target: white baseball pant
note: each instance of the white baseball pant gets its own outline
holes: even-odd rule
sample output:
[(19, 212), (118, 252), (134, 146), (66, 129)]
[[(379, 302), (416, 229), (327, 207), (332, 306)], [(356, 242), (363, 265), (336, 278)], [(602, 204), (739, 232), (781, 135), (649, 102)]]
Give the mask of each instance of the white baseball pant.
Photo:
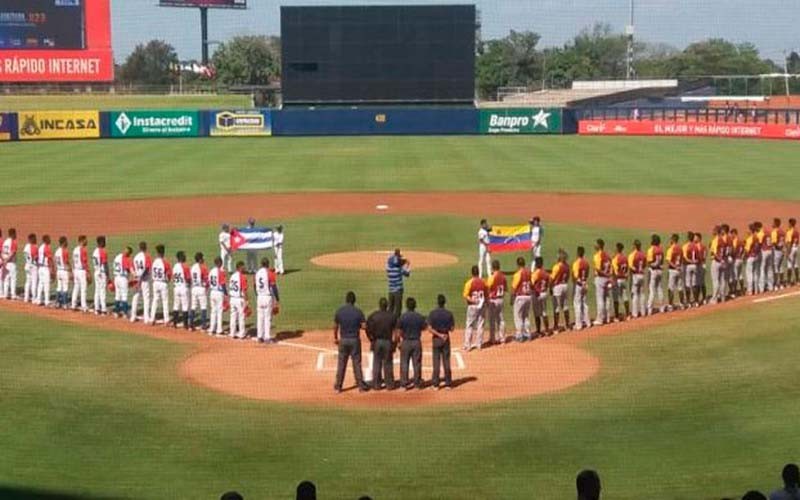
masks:
[(189, 312), (189, 301), (188, 290), (186, 285), (175, 285), (173, 288), (173, 312)]
[(746, 291), (748, 295), (752, 295), (760, 291), (759, 278), (760, 274), (759, 263), (757, 257), (747, 257), (745, 265), (745, 271)]
[(773, 254), (772, 250), (766, 251), (761, 251), (761, 257), (759, 283), (759, 292), (763, 293), (764, 292), (773, 290), (774, 286), (774, 279)]
[(711, 262), (712, 294), (712, 301), (715, 303), (723, 302), (727, 297), (727, 287), (728, 283), (727, 276), (727, 266), (725, 262), (719, 262), (715, 260)]
[(272, 296), (268, 295), (259, 295), (257, 298), (257, 312), (256, 316), (257, 326), (257, 338), (266, 341), (271, 340), (271, 326), (273, 302)]
[(245, 304), (243, 298), (230, 298), (230, 335), (234, 338), (240, 338), (242, 339), (246, 337), (245, 312)]
[(25, 264), (25, 274), (26, 282), (25, 280), (23, 299), (26, 302), (36, 303), (37, 286), (38, 278), (38, 267), (33, 264)]
[(206, 293), (206, 289), (203, 287), (192, 287), (191, 290), (191, 307), (190, 305), (192, 311), (204, 311), (208, 309), (208, 299)]
[(597, 323), (607, 323), (609, 319), (608, 303), (609, 295), (609, 278), (600, 276), (594, 278), (596, 297), (596, 308), (597, 306), (595, 321)]
[(525, 295), (515, 297), (513, 309), (516, 339), (519, 340), (530, 337), (531, 296)]
[[(489, 250), (482, 245), (479, 249), (479, 260), (478, 264), (479, 272), (479, 277), (482, 278), (485, 276), (491, 276), (491, 254)], [(485, 274), (483, 273), (485, 268)]]
[(474, 347), (479, 349), (482, 347), (483, 339), (484, 317), (484, 310), (483, 303), (480, 304), (467, 306), (465, 330), (464, 335), (464, 348), (467, 350)]
[(143, 309), (143, 313), (142, 320), (146, 322), (150, 316), (151, 286), (151, 281), (147, 280), (142, 280), (134, 290), (131, 306), (131, 321), (134, 322), (137, 318), (139, 301), (141, 298)]
[(645, 278), (643, 273), (633, 273), (631, 276), (631, 288), (630, 292), (631, 296), (631, 303), (632, 315), (634, 318), (646, 316), (645, 291), (644, 292), (645, 284)]
[(569, 311), (569, 307), (567, 298), (568, 290), (568, 285), (565, 283), (564, 283), (553, 286), (552, 302), (553, 304), (554, 313), (557, 317), (562, 311), (566, 312)]
[(85, 312), (88, 310), (87, 303), (87, 290), (88, 282), (86, 270), (75, 270), (73, 273), (73, 288), (71, 304), (73, 309), (76, 309), (78, 304), (78, 299), (80, 299), (81, 310)]
[(37, 298), (36, 302), (49, 307), (50, 300), (51, 272), (49, 266), (40, 266), (38, 270), (37, 292), (36, 296)]
[(655, 306), (659, 310), (664, 304), (664, 292), (662, 284), (663, 270), (649, 268), (649, 275), (647, 307), (647, 315), (651, 314)]
[(3, 275), (2, 285), (3, 291), (3, 297), (14, 300), (18, 297), (16, 296), (17, 278), (17, 266), (15, 262), (7, 262), (4, 267), (5, 271)]
[(573, 307), (575, 315), (575, 329), (580, 330), (584, 327), (589, 327), (591, 323), (590, 322), (589, 310), (587, 301), (588, 289), (588, 284), (581, 285), (576, 283), (574, 287), (573, 300)]
[[(69, 290), (69, 272), (65, 270), (56, 270), (56, 283), (57, 293), (63, 293), (63, 296), (66, 297)], [(66, 304), (63, 305), (66, 307)]]
[(129, 281), (127, 277), (119, 276), (114, 277), (115, 297), (115, 301), (122, 302), (128, 302), (128, 295)]
[(224, 295), (221, 291), (213, 290), (210, 294), (210, 322), (208, 332), (211, 333), (222, 334), (223, 328), (223, 313)]
[(489, 327), (491, 340), (501, 343), (505, 341), (505, 323), (503, 315), (504, 303), (503, 298), (496, 298), (494, 299), (490, 299), (488, 305)]
[(169, 300), (168, 283), (161, 281), (155, 281), (153, 284), (153, 294), (150, 312), (149, 323), (154, 325), (159, 303), (161, 302), (163, 318), (163, 322), (165, 325), (168, 321), (169, 311)]
[(94, 309), (96, 313), (107, 313), (107, 278), (105, 274), (101, 273), (94, 273)]
[(279, 274), (284, 274), (283, 248), (282, 246), (277, 246), (274, 248), (275, 256), (275, 271)]

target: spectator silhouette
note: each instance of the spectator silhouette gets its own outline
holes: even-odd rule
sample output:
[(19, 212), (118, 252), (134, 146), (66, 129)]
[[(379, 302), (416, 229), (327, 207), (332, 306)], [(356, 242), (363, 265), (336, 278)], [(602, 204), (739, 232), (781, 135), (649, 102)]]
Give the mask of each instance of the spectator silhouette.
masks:
[(796, 464), (791, 463), (784, 466), (782, 473), (784, 487), (771, 493), (769, 499), (772, 500), (800, 500), (800, 470)]
[(312, 482), (308, 481), (303, 481), (297, 486), (296, 495), (296, 500), (316, 500), (316, 487)]
[(220, 500), (244, 500), (244, 497), (239, 493), (235, 491), (231, 491), (224, 493), (220, 498)]
[(600, 500), (601, 484), (599, 476), (594, 470), (583, 470), (577, 475), (576, 482), (578, 500)]
[(767, 500), (766, 496), (760, 492), (755, 490), (751, 490), (746, 493), (742, 498), (742, 500)]

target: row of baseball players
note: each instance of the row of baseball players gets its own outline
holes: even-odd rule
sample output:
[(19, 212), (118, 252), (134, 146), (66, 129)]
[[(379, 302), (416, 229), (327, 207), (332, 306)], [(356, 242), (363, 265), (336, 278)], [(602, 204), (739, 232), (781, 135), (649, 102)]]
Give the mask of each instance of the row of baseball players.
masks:
[[(105, 236), (98, 236), (90, 257), (87, 236), (80, 235), (76, 247), (70, 248), (67, 237), (61, 236), (54, 246), (49, 235), (44, 235), (39, 242), (35, 234), (30, 234), (23, 249), (25, 279), (22, 300), (47, 307), (51, 307), (51, 283), (55, 279), (56, 291), (54, 307), (88, 312), (87, 295), (88, 286), (94, 282), (94, 314), (107, 315), (107, 290), (114, 293), (113, 315), (154, 325), (161, 306), (161, 323), (194, 330), (199, 327), (212, 335), (223, 335), (223, 312), (229, 308), (230, 338), (241, 339), (246, 338), (246, 317), (249, 313), (248, 298), (248, 284), (243, 262), (237, 262), (235, 271), (228, 276), (221, 257), (215, 258), (213, 267), (209, 270), (202, 252), (195, 253), (192, 265), (188, 263), (186, 252), (176, 252), (174, 265), (166, 256), (164, 244), (155, 245), (156, 255), (151, 257), (146, 242), (140, 242), (136, 255), (128, 245), (109, 262)], [(279, 311), (279, 295), (275, 270), (270, 268), (269, 259), (263, 258), (254, 278), (253, 288), (256, 298), (257, 341), (272, 343), (272, 316)], [(3, 242), (0, 256), (2, 263), (0, 298), (17, 300), (17, 231), (11, 228)], [(169, 310), (171, 287), (173, 308)]]
[[(672, 235), (666, 248), (662, 247), (660, 235), (652, 235), (649, 248), (644, 252), (640, 240), (633, 241), (633, 249), (626, 255), (624, 244), (617, 242), (615, 255), (609, 254), (602, 238), (596, 241), (591, 261), (587, 260), (584, 247), (577, 247), (577, 258), (569, 265), (566, 251), (559, 249), (557, 260), (551, 270), (546, 269), (540, 256), (535, 257), (532, 271), (527, 268), (524, 257), (517, 258), (517, 270), (509, 287), (498, 260), (492, 261), (488, 279), (483, 280), (478, 266), (473, 266), (472, 275), (465, 284), (463, 293), (467, 306), (464, 350), (480, 348), (483, 342), (483, 327), (488, 316), (491, 343), (501, 343), (506, 340), (503, 308), (507, 292), (513, 309), (516, 340), (531, 340), (530, 317), (532, 312), (537, 336), (569, 328), (580, 329), (653, 314), (726, 301), (737, 296), (758, 294), (800, 284), (800, 267), (797, 262), (800, 237), (796, 219), (791, 218), (785, 230), (777, 217), (768, 229), (760, 221), (749, 224), (747, 233), (740, 236), (738, 230), (724, 223), (714, 227), (707, 248), (700, 233), (689, 231), (683, 244), (677, 234)], [(596, 318), (590, 323), (587, 301), (590, 274), (593, 270), (596, 300)], [(571, 280), (573, 287), (574, 324), (569, 321), (568, 288)], [(547, 311), (548, 298), (552, 298), (554, 330), (550, 329)], [(708, 295), (705, 274), (710, 267), (712, 293)], [(663, 280), (666, 264), (667, 303), (664, 303)], [(625, 309), (624, 316), (620, 310), (621, 301)], [(560, 327), (560, 315), (564, 320)]]

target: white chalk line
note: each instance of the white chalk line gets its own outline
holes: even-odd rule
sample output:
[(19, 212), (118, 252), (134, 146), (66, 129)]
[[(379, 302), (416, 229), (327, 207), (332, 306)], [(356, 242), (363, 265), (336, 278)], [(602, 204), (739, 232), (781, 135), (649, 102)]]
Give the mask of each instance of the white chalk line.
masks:
[[(338, 352), (325, 351), (327, 352), (319, 352), (317, 356), (316, 367), (316, 371), (327, 372), (336, 372), (336, 367), (325, 368), (325, 360), (327, 356), (338, 357)], [(372, 372), (374, 364), (373, 356), (369, 355), (366, 358), (366, 367), (362, 361), (362, 370), (365, 381), (370, 382), (372, 379)], [(466, 369), (466, 365), (463, 358), (462, 353), (455, 352), (450, 355), (455, 361), (455, 369), (461, 371)], [(400, 366), (401, 362), (399, 357), (395, 357), (393, 360), (393, 366)], [(434, 366), (422, 364), (423, 370), (432, 370)], [(423, 352), (423, 358), (426, 354), (432, 357), (432, 352)], [(409, 359), (409, 365), (412, 366), (412, 361)]]
[(800, 291), (796, 291), (798, 292), (793, 292), (774, 296), (755, 299), (752, 302), (756, 304), (765, 303), (778, 300), (789, 298), (797, 296), (800, 296)]
[(337, 351), (332, 350), (308, 345), (290, 342), (284, 341), (278, 341), (277, 345), (297, 348), (302, 349), (309, 350), (321, 353), (336, 353)]

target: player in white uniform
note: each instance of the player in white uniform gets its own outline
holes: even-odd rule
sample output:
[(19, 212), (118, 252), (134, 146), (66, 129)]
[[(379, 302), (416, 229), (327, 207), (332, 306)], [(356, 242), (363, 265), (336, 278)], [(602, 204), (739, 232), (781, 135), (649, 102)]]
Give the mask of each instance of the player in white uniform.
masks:
[(230, 336), (234, 339), (245, 339), (247, 334), (245, 322), (247, 299), (247, 280), (245, 274), (245, 263), (240, 261), (236, 265), (236, 270), (231, 276), (229, 281), (230, 313)]
[(279, 303), (279, 294), (277, 286), (275, 272), (269, 269), (269, 259), (263, 258), (261, 262), (261, 268), (256, 272), (254, 286), (257, 299), (257, 341), (261, 343), (273, 343), (274, 341), (271, 336), (272, 316)]
[(130, 321), (135, 322), (138, 318), (138, 303), (141, 298), (143, 305), (143, 312), (142, 321), (146, 322), (150, 316), (149, 312), (151, 297), (152, 271), (152, 261), (151, 257), (147, 251), (147, 243), (143, 241), (139, 243), (139, 252), (134, 256), (133, 261), (134, 274), (137, 281), (132, 301)]
[(113, 262), (115, 295), (115, 302), (114, 313), (117, 318), (127, 318), (129, 308), (128, 295), (129, 281), (134, 272), (131, 256), (133, 252), (131, 247), (126, 247), (124, 251), (116, 256)]
[(531, 260), (532, 270), (535, 263), (536, 258), (542, 257), (542, 247), (543, 229), (541, 225), (541, 220), (539, 216), (533, 216), (529, 222), (530, 226), (531, 252), (532, 257)]
[(175, 328), (182, 326), (187, 329), (189, 328), (188, 314), (189, 312), (189, 297), (188, 286), (190, 282), (190, 272), (189, 267), (186, 263), (186, 257), (185, 252), (181, 251), (176, 253), (176, 263), (172, 271), (173, 297), (173, 314), (172, 323)]
[(484, 268), (486, 273), (485, 276), (491, 276), (491, 254), (489, 249), (490, 239), (489, 235), (490, 229), (486, 220), (484, 219), (480, 221), (480, 226), (477, 237), (479, 246), (479, 260), (478, 265), (480, 278), (484, 278)]
[(208, 302), (207, 295), (208, 283), (208, 270), (204, 260), (204, 256), (202, 252), (195, 253), (195, 262), (190, 269), (191, 283), (191, 303), (189, 315), (189, 323), (190, 327), (194, 332), (195, 328), (196, 313), (199, 308), (200, 312), (200, 329), (206, 329)]
[(38, 260), (38, 251), (37, 238), (35, 234), (28, 235), (28, 241), (23, 250), (25, 265), (24, 269), (26, 279), (24, 287), (23, 301), (32, 303), (36, 303), (36, 298), (38, 275), (37, 258)]
[(150, 325), (155, 324), (155, 320), (158, 309), (159, 302), (161, 302), (163, 319), (161, 323), (166, 325), (169, 312), (169, 299), (168, 284), (172, 278), (172, 271), (170, 263), (165, 257), (165, 249), (164, 245), (160, 244), (155, 247), (157, 255), (152, 264), (151, 269), (153, 284), (153, 292), (152, 303), (150, 309), (150, 315), (147, 321)]
[(17, 271), (16, 256), (17, 252), (16, 229), (12, 228), (8, 230), (7, 238), (3, 242), (0, 252), (0, 261), (2, 261), (2, 266), (4, 270), (2, 274), (2, 282), (0, 282), (0, 294), (3, 298), (7, 298), (11, 300), (16, 300)]
[(54, 261), (56, 269), (57, 303), (57, 308), (67, 308), (67, 302), (69, 289), (70, 275), (70, 252), (68, 246), (68, 239), (64, 236), (59, 237), (59, 246), (54, 255)]
[(109, 273), (108, 258), (106, 248), (106, 240), (105, 236), (98, 236), (96, 239), (97, 246), (92, 253), (92, 262), (94, 270), (94, 280), (95, 284), (94, 295), (94, 312), (96, 315), (103, 314), (107, 314), (107, 287), (109, 283)]
[(81, 312), (88, 312), (87, 299), (87, 289), (90, 278), (88, 274), (89, 267), (87, 246), (88, 240), (85, 235), (80, 235), (78, 239), (78, 245), (73, 249), (72, 256), (73, 280), (73, 288), (71, 304), (73, 310), (78, 310), (78, 301), (80, 298), (80, 308)]
[(223, 262), (223, 268), (232, 273), (232, 259), (230, 226), (227, 224), (223, 224), (220, 232), (218, 238), (220, 249), (220, 256)]
[(283, 225), (278, 225), (275, 232), (273, 234), (273, 247), (275, 255), (275, 273), (283, 275), (284, 273), (283, 248), (284, 240)]
[(38, 268), (37, 291), (35, 300), (37, 304), (42, 305), (46, 307), (50, 307), (50, 290), (51, 278), (53, 271), (53, 257), (50, 244), (51, 240), (49, 235), (42, 236), (42, 243), (38, 248), (38, 255), (37, 262)]
[(223, 261), (221, 257), (217, 257), (214, 262), (215, 266), (209, 273), (208, 280), (210, 291), (210, 324), (208, 330), (209, 335), (222, 335), (224, 302), (226, 293), (226, 274), (223, 265)]

